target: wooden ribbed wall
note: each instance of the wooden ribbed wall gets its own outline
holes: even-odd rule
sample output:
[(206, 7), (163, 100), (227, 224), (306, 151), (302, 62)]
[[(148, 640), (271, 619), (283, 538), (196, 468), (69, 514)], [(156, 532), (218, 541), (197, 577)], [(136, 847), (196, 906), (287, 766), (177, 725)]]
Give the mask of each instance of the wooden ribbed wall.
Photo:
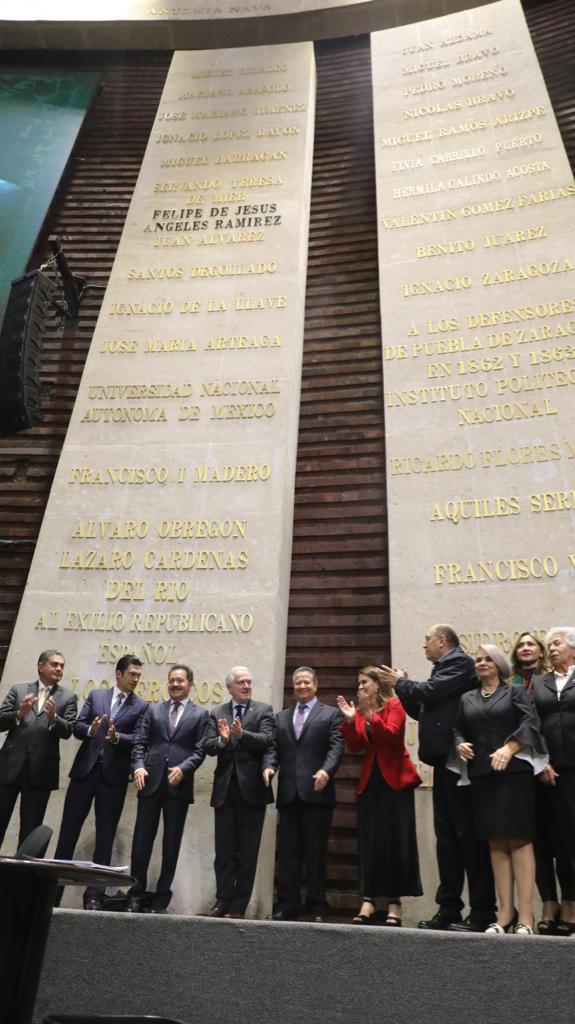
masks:
[[(86, 278), (90, 286), (83, 299), (78, 324), (61, 330), (55, 317), (46, 330), (41, 371), (43, 424), (10, 438), (0, 438), (0, 662), (3, 666), (35, 545), (95, 324), (171, 58), (170, 54), (111, 57), (85, 54), (80, 58), (64, 57), (53, 66), (101, 71), (100, 88), (85, 121), (66, 174), (51, 209), (29, 269), (37, 267), (48, 257), (47, 235), (58, 234), (72, 271)], [(46, 67), (47, 59), (35, 54), (10, 57), (10, 67)], [(22, 672), (30, 673), (30, 651), (23, 658)]]
[[(299, 664), (314, 664), (320, 675), (322, 697), (329, 700), (354, 688), (357, 667), (389, 654), (389, 632), (383, 404), (369, 42), (364, 38), (317, 44), (318, 89), (300, 431), (298, 454), (286, 684), (288, 694), (290, 671)], [(42, 372), (44, 423), (39, 427), (0, 441), (0, 659), (3, 663), (89, 344), (171, 57), (161, 54), (59, 56), (58, 65), (102, 71), (101, 87), (85, 123), (64, 182), (50, 212), (31, 268), (47, 256), (47, 234), (59, 234), (72, 269), (90, 281), (77, 326), (61, 330), (54, 319), (47, 331)], [(574, 8), (572, 0), (525, 0), (526, 13), (570, 159), (575, 165), (575, 57)], [(329, 873), (332, 903), (344, 912), (356, 904), (355, 782), (358, 763), (348, 757), (338, 775), (338, 803), (330, 849)], [(9, 59), (11, 65), (38, 66), (42, 58), (32, 53)], [(29, 666), (30, 651), (25, 651), (22, 663)]]
[[(337, 693), (354, 691), (358, 667), (378, 661), (389, 652), (388, 572), (381, 343), (371, 82), (369, 38), (318, 45), (316, 51), (318, 83), (302, 386), (288, 636), (286, 694), (291, 693), (290, 670), (303, 663), (317, 668), (322, 698), (333, 704)], [(330, 844), (329, 878), (332, 904), (342, 910), (357, 902), (344, 891), (356, 889), (356, 815), (355, 796), (358, 759), (347, 756), (337, 776), (338, 802)]]

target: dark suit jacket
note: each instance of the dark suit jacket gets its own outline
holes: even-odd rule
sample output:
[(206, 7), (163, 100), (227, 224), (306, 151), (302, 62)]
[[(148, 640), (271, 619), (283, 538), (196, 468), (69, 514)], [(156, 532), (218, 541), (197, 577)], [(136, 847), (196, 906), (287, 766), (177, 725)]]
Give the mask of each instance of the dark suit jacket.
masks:
[[(90, 692), (80, 711), (73, 728), (74, 736), (83, 741), (77, 752), (69, 774), (72, 779), (84, 779), (94, 767), (102, 753), (102, 777), (105, 782), (111, 784), (127, 784), (135, 730), (147, 707), (147, 703), (132, 692), (127, 695), (113, 723), (118, 733), (118, 742), (114, 744), (106, 741), (113, 694), (113, 688), (105, 690), (94, 690)], [(90, 726), (95, 718), (103, 715), (107, 715), (107, 721), (91, 738), (88, 734)]]
[[(279, 768), (279, 780), (277, 802), (278, 809), (299, 797), (302, 801), (316, 804), (333, 805), (335, 801), (335, 789), (333, 778), (339, 766), (345, 747), (345, 741), (340, 729), (343, 719), (338, 709), (317, 701), (308, 714), (299, 740), (296, 739), (293, 723), (294, 707), (288, 708), (276, 714), (276, 739), (264, 757), (263, 767)], [(323, 790), (316, 792), (312, 776), (322, 768), (330, 777), (330, 781)]]
[(419, 757), (424, 763), (435, 766), (444, 765), (452, 747), (453, 740), (452, 731), (461, 696), (477, 686), (474, 660), (459, 647), (453, 649), (438, 662), (434, 664), (429, 681), (417, 682), (404, 678), (397, 681), (395, 691), (407, 713), (419, 721)]
[(262, 774), (262, 759), (272, 743), (276, 731), (272, 707), (268, 704), (250, 700), (242, 719), (242, 735), (240, 739), (230, 738), (227, 744), (221, 744), (217, 729), (218, 719), (224, 719), (231, 725), (233, 721), (233, 700), (211, 710), (203, 746), (207, 754), (218, 758), (214, 776), (211, 801), (211, 806), (220, 807), (225, 801), (229, 785), (235, 770), (238, 786), (242, 797), (250, 806), (262, 806), (274, 801), (271, 788), (264, 785)]
[[(546, 750), (529, 697), (520, 687), (502, 683), (491, 697), (483, 699), (479, 688), (462, 696), (455, 722), (454, 731), (455, 745), (467, 740), (473, 743), (475, 758), (467, 762), (469, 779), (492, 774), (490, 755), (509, 739), (514, 738), (524, 745), (531, 747), (537, 754), (545, 754)], [(503, 774), (532, 773), (533, 769), (529, 762), (513, 756)]]
[(38, 695), (40, 683), (36, 682), (29, 684), (19, 684), (12, 687), (0, 706), (0, 731), (9, 731), (6, 740), (0, 751), (0, 784), (11, 784), (16, 782), (27, 760), (29, 760), (30, 779), (33, 786), (42, 789), (56, 790), (59, 785), (60, 739), (68, 739), (72, 734), (72, 726), (77, 714), (77, 697), (59, 684), (49, 690), (57, 708), (53, 726), (50, 730), (48, 718), (44, 712), (38, 715), (33, 707), (18, 725), (16, 714), (23, 700), (29, 692)]
[(170, 700), (148, 707), (140, 720), (134, 740), (132, 755), (132, 769), (144, 768), (149, 772), (144, 789), (138, 792), (138, 798), (151, 797), (157, 792), (170, 767), (180, 767), (185, 775), (180, 785), (169, 787), (170, 796), (188, 803), (194, 803), (194, 774), (205, 758), (203, 741), (208, 719), (208, 712), (189, 702), (185, 706), (176, 730), (171, 734), (169, 722)]
[(539, 716), (542, 731), (548, 747), (552, 765), (556, 768), (575, 768), (575, 670), (569, 678), (558, 699), (555, 682), (554, 673), (552, 672), (535, 681), (532, 693), (532, 698)]

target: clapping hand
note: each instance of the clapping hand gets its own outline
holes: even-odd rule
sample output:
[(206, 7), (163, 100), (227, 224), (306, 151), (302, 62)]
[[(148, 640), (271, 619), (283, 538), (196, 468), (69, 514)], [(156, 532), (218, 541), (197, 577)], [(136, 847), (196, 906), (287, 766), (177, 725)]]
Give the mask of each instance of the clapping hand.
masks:
[(223, 744), (228, 744), (230, 737), (230, 727), (226, 719), (220, 718), (217, 724), (218, 734), (220, 739)]
[(56, 714), (56, 705), (52, 695), (46, 699), (44, 705), (43, 710), (46, 714), (50, 725), (52, 725), (54, 721)]
[(32, 708), (37, 699), (36, 695), (32, 693), (28, 693), (23, 699), (17, 712), (18, 721), (21, 721), (28, 713)]
[(356, 713), (356, 709), (352, 700), (349, 704), (347, 701), (341, 694), (336, 699), (336, 703), (346, 722), (350, 723), (354, 720)]
[(394, 687), (400, 679), (407, 677), (407, 671), (396, 669), (382, 664), (379, 667), (383, 677), (384, 682)]
[(88, 731), (88, 736), (93, 737), (104, 724), (108, 716), (104, 714), (105, 715), (97, 716), (93, 719)]

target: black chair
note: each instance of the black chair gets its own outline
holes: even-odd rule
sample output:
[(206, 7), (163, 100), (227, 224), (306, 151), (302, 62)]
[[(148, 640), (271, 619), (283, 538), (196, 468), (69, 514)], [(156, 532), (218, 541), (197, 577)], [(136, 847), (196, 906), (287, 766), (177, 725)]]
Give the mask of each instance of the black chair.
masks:
[(54, 830), (45, 824), (41, 824), (34, 829), (32, 831), (21, 844), (18, 848), (15, 855), (16, 858), (29, 857), (43, 858), (45, 854)]

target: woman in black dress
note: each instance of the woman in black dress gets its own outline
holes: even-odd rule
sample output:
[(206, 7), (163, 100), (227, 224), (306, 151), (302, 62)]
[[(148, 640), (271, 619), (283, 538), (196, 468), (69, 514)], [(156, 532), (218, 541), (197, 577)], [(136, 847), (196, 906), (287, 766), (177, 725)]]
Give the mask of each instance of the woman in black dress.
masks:
[(379, 669), (369, 665), (359, 671), (357, 697), (358, 708), (339, 695), (336, 701), (345, 721), (341, 728), (351, 752), (363, 752), (363, 758), (358, 790), (359, 844), (359, 875), (362, 903), (353, 923), (366, 924), (375, 921), (375, 901), (379, 896), (385, 909), (383, 924), (401, 927), (401, 895), (422, 895), (417, 846), (413, 789), (422, 782), (405, 747), (405, 730), (406, 714), (392, 687), (385, 683)]
[(550, 763), (542, 777), (547, 784), (545, 788), (552, 810), (557, 874), (561, 889), (561, 907), (557, 901), (557, 894), (543, 905), (543, 919), (539, 927), (540, 932), (567, 936), (575, 933), (575, 627), (555, 627), (548, 632), (546, 639), (549, 658), (554, 670), (535, 682), (532, 697), (540, 719), (542, 731), (549, 749)]
[(535, 877), (535, 864), (532, 840), (534, 832), (534, 779), (532, 763), (526, 757), (540, 756), (539, 771), (547, 761), (545, 745), (539, 732), (530, 701), (521, 688), (508, 685), (510, 667), (502, 651), (494, 645), (487, 644), (478, 648), (475, 665), (480, 687), (462, 696), (454, 728), (457, 753), (466, 766), (471, 784), (474, 821), (477, 838), (488, 839), (499, 904), (497, 920), (486, 929), (486, 933), (501, 933), (511, 931), (516, 922), (514, 907), (514, 885), (517, 891), (518, 913), (517, 934), (533, 935), (533, 893)]

